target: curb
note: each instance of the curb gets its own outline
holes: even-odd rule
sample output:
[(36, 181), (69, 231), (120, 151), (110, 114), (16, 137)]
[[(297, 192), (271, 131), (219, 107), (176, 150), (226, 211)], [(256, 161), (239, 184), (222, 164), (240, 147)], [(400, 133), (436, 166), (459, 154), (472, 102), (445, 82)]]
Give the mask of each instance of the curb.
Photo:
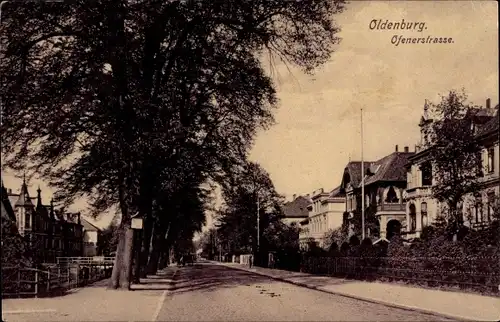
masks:
[(285, 278), (276, 277), (261, 272), (253, 271), (247, 269), (242, 267), (237, 267), (229, 266), (219, 263), (215, 262), (215, 264), (226, 267), (231, 269), (249, 272), (283, 282), (306, 288), (319, 291), (321, 292), (353, 299), (394, 308), (407, 310), (430, 315), (443, 318), (456, 320), (463, 321), (484, 321), (481, 319), (472, 319), (474, 318), (460, 316), (447, 314), (429, 310), (411, 306), (382, 301), (364, 297), (346, 294), (344, 293), (327, 290), (321, 287), (312, 286), (304, 283), (291, 281)]

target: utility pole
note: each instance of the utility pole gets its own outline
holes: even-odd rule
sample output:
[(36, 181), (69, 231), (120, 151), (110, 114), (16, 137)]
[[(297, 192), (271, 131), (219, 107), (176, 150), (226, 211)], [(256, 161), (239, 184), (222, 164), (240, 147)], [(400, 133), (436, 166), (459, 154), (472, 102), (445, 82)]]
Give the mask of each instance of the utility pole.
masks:
[(361, 106), (361, 172), (362, 180), (361, 184), (362, 186), (361, 190), (362, 196), (362, 227), (362, 238), (364, 241), (365, 237), (365, 181), (364, 160), (364, 156), (363, 152), (364, 148), (363, 135), (363, 109)]

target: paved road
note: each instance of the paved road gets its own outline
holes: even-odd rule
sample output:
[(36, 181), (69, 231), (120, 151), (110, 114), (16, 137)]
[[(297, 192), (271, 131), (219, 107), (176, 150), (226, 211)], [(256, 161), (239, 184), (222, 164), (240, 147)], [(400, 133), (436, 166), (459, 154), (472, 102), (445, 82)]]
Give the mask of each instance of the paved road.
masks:
[(452, 321), (438, 317), (419, 313), (412, 311), (393, 308), (325, 293), (280, 282), (252, 273), (207, 263), (199, 263), (194, 266), (181, 268), (178, 272), (170, 289), (167, 293), (158, 315), (157, 321)]

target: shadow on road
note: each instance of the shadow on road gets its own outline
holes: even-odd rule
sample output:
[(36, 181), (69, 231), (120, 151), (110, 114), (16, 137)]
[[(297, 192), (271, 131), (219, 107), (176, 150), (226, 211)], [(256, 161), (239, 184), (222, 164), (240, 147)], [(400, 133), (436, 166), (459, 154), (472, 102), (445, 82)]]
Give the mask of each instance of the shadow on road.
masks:
[(149, 290), (153, 288), (156, 290), (167, 290), (176, 294), (194, 291), (212, 291), (216, 289), (261, 283), (269, 283), (274, 281), (268, 278), (251, 273), (227, 268), (220, 266), (203, 263), (198, 263), (192, 266), (178, 268), (178, 272), (173, 280), (161, 280), (157, 278), (149, 278), (145, 280), (141, 280), (141, 284), (134, 286), (134, 290)]
[[(277, 283), (277, 281), (268, 277), (260, 275), (250, 272), (208, 263), (198, 263), (192, 266), (178, 268), (178, 272), (173, 280), (168, 280), (162, 281), (152, 278), (142, 281), (140, 285), (134, 285), (134, 290), (148, 290), (153, 288), (156, 290), (167, 290), (172, 292), (172, 294), (178, 294), (196, 291), (208, 292), (223, 288), (228, 288), (240, 286), (250, 286), (254, 285), (259, 288), (258, 284), (268, 284)], [(327, 282), (326, 277), (306, 275), (299, 273), (294, 276), (294, 280), (299, 282), (303, 279), (307, 279), (307, 284), (312, 285), (319, 286), (323, 285)], [(334, 282), (340, 284), (349, 282), (351, 281), (340, 279)], [(328, 278), (328, 283), (331, 284), (332, 280)]]

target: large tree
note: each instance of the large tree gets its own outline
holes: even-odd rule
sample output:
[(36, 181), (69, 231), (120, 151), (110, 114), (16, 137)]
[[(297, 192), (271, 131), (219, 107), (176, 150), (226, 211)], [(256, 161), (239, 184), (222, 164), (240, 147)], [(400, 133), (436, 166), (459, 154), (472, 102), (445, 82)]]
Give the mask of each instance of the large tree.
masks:
[(474, 118), (479, 108), (468, 103), (466, 93), (452, 90), (448, 94), (441, 97), (441, 101), (436, 104), (430, 102), (429, 107), (434, 119), (427, 128), (425, 134), (429, 149), (432, 170), (433, 183), (432, 190), (433, 196), (447, 207), (446, 220), (455, 235), (463, 222), (463, 215), (459, 205), (463, 202), (465, 195), (477, 193), (479, 186), (478, 179), (481, 175), (481, 148), (475, 137)]
[[(338, 30), (333, 21), (334, 14), (342, 11), (343, 1), (318, 0), (300, 1), (160, 1), (142, 2), (124, 1), (107, 1), (60, 3), (10, 2), (3, 6), (1, 30), (2, 42), (0, 69), (2, 109), (2, 146), (6, 165), (17, 170), (28, 166), (50, 180), (58, 190), (57, 196), (68, 203), (81, 196), (90, 197), (99, 211), (116, 204), (122, 212), (112, 287), (129, 287), (129, 266), (132, 247), (131, 216), (138, 212), (151, 219), (155, 191), (169, 176), (163, 174), (181, 168), (185, 155), (192, 157), (194, 153), (183, 153), (183, 146), (203, 156), (196, 169), (219, 177), (233, 164), (244, 159), (258, 127), (267, 125), (272, 121), (271, 108), (276, 102), (272, 81), (264, 74), (259, 58), (264, 50), (298, 66), (309, 72), (330, 58)], [(160, 160), (163, 167), (154, 167)]]
[(263, 234), (270, 225), (279, 221), (282, 210), (283, 199), (276, 191), (268, 173), (258, 163), (248, 162), (246, 165), (236, 170), (233, 174), (223, 186), (222, 192), (225, 207), (221, 212), (219, 218), (220, 226), (218, 230), (218, 235), (225, 249), (230, 252), (241, 252), (256, 251), (259, 241), (262, 248), (267, 248), (269, 243)]

